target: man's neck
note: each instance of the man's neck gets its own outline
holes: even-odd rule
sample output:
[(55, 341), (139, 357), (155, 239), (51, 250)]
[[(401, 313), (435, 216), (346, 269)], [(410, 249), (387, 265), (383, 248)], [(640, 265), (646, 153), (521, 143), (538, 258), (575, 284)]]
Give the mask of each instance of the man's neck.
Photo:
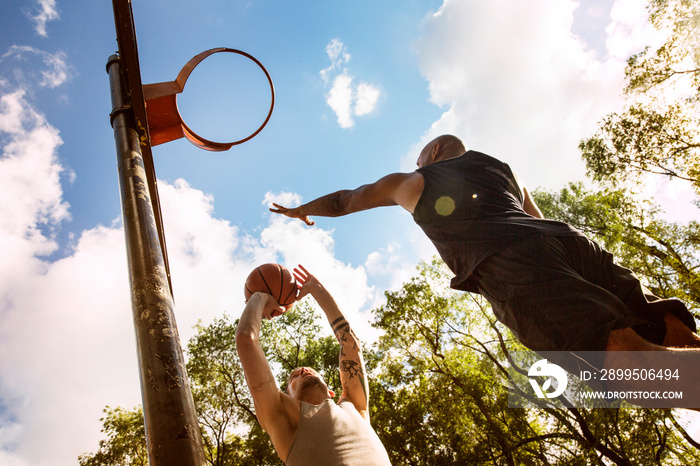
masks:
[(447, 156), (443, 158), (440, 160), (438, 161), (443, 161), (450, 160), (456, 158), (458, 158), (466, 154), (466, 151), (461, 153), (456, 153), (453, 155)]
[(299, 400), (310, 404), (315, 405), (319, 405), (326, 401), (327, 400), (332, 400), (332, 399), (326, 396), (326, 397), (321, 396), (313, 394), (313, 395), (304, 396)]

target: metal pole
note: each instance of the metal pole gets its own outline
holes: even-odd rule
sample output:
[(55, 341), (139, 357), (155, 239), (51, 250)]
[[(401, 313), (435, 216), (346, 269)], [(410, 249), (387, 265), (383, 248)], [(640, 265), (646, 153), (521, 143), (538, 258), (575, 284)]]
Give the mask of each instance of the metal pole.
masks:
[(119, 56), (112, 55), (107, 65), (112, 101), (111, 122), (114, 130), (129, 269), (132, 307), (138, 351), (143, 407), (150, 466), (199, 466), (205, 464), (202, 440), (174, 317), (174, 306), (162, 250), (142, 152), (129, 95), (124, 88)]
[(140, 69), (133, 14), (131, 6), (131, 0), (113, 0), (113, 6), (121, 71), (123, 94), (130, 99), (124, 103), (130, 105), (135, 123), (133, 127), (138, 129), (141, 139), (141, 148), (147, 180), (157, 227), (159, 228), (160, 235), (159, 239), (169, 283), (171, 289), (169, 264), (165, 239), (162, 229), (162, 222), (157, 184), (151, 148), (151, 143), (140, 74)]

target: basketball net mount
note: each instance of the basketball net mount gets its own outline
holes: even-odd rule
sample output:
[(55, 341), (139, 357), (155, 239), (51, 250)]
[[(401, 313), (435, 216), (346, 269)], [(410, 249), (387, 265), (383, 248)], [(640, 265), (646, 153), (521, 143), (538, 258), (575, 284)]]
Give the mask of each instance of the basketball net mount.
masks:
[[(222, 47), (208, 50), (196, 55), (183, 67), (174, 81), (142, 85), (146, 111), (146, 117), (152, 147), (158, 145), (184, 137), (199, 148), (212, 151), (227, 151), (233, 146), (247, 141), (253, 138), (263, 129), (270, 119), (274, 107), (275, 99), (274, 86), (270, 75), (264, 66), (254, 57), (246, 52), (229, 48)], [(249, 136), (233, 142), (215, 142), (204, 138), (195, 133), (183, 120), (177, 106), (177, 94), (183, 92), (186, 83), (193, 70), (206, 58), (217, 53), (234, 53), (250, 59), (264, 72), (269, 84), (271, 97), (269, 110), (263, 123)]]

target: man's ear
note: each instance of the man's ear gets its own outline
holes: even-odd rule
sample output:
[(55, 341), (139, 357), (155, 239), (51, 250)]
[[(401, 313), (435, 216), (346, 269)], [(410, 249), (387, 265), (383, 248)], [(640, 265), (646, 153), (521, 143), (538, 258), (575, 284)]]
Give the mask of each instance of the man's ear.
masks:
[(330, 389), (329, 388), (328, 393), (331, 399), (334, 399), (335, 395), (334, 391)]
[(433, 147), (430, 154), (432, 163), (433, 162), (435, 162), (440, 150), (440, 143), (435, 143), (433, 146)]

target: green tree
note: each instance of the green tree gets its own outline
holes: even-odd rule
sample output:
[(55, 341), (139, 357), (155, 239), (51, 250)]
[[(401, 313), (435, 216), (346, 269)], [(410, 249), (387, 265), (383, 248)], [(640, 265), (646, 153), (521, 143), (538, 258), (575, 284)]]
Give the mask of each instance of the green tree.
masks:
[[(375, 310), (374, 325), (384, 333), (375, 345), (365, 352), (370, 377), (371, 421), (395, 465), (508, 464), (695, 464), (699, 462), (698, 445), (681, 429), (670, 410), (564, 408), (532, 399), (540, 408), (508, 408), (508, 392), (515, 389), (507, 370), (513, 352), (524, 349), (494, 317), (488, 304), (478, 296), (447, 289), (448, 271), (439, 259), (418, 266), (418, 274), (397, 291), (387, 293), (387, 304)], [(282, 464), (256, 420), (235, 349), (235, 322), (225, 315), (207, 325), (199, 324), (187, 347), (189, 375), (200, 420), (208, 463), (214, 465), (269, 465)], [(320, 337), (319, 313), (305, 301), (281, 317), (263, 323), (261, 341), (282, 388), (291, 369), (301, 365), (316, 367), (339, 393), (337, 374), (338, 349), (333, 336)], [(146, 465), (146, 449), (141, 410), (106, 409), (103, 420), (106, 439), (100, 442), (98, 453), (80, 456), (80, 465)], [(552, 195), (544, 198), (570, 216), (584, 202), (596, 203), (567, 193), (568, 205)], [(617, 210), (612, 195), (610, 219)], [(625, 231), (610, 236), (621, 241)]]
[(487, 303), (477, 296), (455, 292), (446, 288), (449, 273), (442, 262), (436, 259), (431, 264), (422, 263), (416, 276), (396, 292), (387, 292), (387, 304), (376, 310), (374, 325), (383, 331), (371, 360), (374, 376), (371, 383), (373, 423), (394, 464), (621, 464), (689, 464), (698, 462), (700, 455), (695, 446), (684, 439), (687, 434), (678, 426), (670, 410), (597, 409), (563, 408), (534, 398), (537, 409), (508, 408), (508, 390), (513, 388), (507, 369), (512, 352), (524, 349), (500, 323), (496, 322)]
[(700, 100), (700, 4), (694, 0), (650, 0), (649, 5), (650, 21), (657, 29), (669, 32), (665, 43), (656, 49), (647, 48), (642, 52), (629, 58), (626, 70), (626, 84), (625, 93), (629, 103), (625, 111), (605, 116), (596, 135), (582, 141), (580, 145), (589, 175), (595, 180), (618, 184), (625, 180), (644, 181), (644, 177), (635, 176), (645, 172), (688, 181), (700, 195), (700, 122), (697, 105)]
[[(253, 429), (257, 422), (250, 397), (235, 349), (235, 336), (236, 326), (229, 316), (225, 315), (206, 326), (199, 324), (195, 327), (196, 333), (187, 346), (187, 370), (200, 423), (206, 458), (210, 464), (217, 466), (240, 464), (242, 459), (238, 453), (242, 450), (252, 459), (258, 460), (260, 465), (274, 460), (276, 456), (268, 442), (260, 441), (259, 436), (264, 434), (261, 429)], [(235, 428), (246, 431), (245, 433), (233, 433)]]
[[(236, 323), (225, 315), (206, 326), (198, 325), (196, 335), (189, 341), (187, 369), (201, 425), (207, 458), (210, 464), (217, 466), (237, 464), (242, 465), (281, 464), (267, 435), (261, 428), (254, 413), (253, 403), (249, 393), (235, 347)], [(295, 367), (308, 366), (316, 368), (327, 380), (331, 388), (339, 392), (338, 359), (338, 346), (333, 336), (320, 337), (319, 313), (306, 300), (296, 304), (293, 310), (270, 321), (263, 321), (261, 329), (261, 344), (278, 379), (278, 385), (284, 390), (288, 375)]]
[(106, 407), (103, 411), (106, 415), (99, 420), (103, 423), (102, 432), (106, 435), (106, 439), (100, 441), (98, 451), (93, 454), (82, 454), (78, 459), (80, 466), (101, 466), (105, 465), (122, 466), (148, 466), (148, 458), (142, 409), (138, 407), (128, 410), (119, 407), (115, 408)]
[(668, 222), (660, 219), (660, 208), (649, 201), (640, 201), (625, 191), (607, 189), (596, 192), (586, 190), (580, 182), (566, 186), (557, 193), (537, 189), (533, 195), (545, 217), (563, 221), (575, 226), (615, 255), (620, 264), (634, 270), (655, 294), (665, 298), (676, 297), (684, 301), (695, 314), (700, 307), (700, 224), (693, 222), (683, 225)]
[[(253, 405), (236, 351), (235, 338), (237, 323), (226, 314), (207, 325), (199, 324), (195, 327), (196, 333), (187, 346), (187, 370), (200, 423), (207, 462), (214, 466), (227, 466), (232, 465), (251, 466), (283, 464), (277, 456), (267, 434), (261, 428), (255, 416)], [(300, 365), (314, 367), (325, 377), (332, 389), (340, 393), (340, 382), (338, 372), (338, 345), (333, 336), (320, 337), (319, 313), (306, 301), (301, 301), (291, 311), (271, 321), (263, 321), (261, 332), (261, 343), (278, 378), (279, 386), (284, 390), (289, 372)], [(100, 465), (120, 466), (148, 464), (142, 409), (106, 408), (102, 431), (108, 436), (100, 442), (98, 453), (81, 455), (79, 459), (81, 466)]]

